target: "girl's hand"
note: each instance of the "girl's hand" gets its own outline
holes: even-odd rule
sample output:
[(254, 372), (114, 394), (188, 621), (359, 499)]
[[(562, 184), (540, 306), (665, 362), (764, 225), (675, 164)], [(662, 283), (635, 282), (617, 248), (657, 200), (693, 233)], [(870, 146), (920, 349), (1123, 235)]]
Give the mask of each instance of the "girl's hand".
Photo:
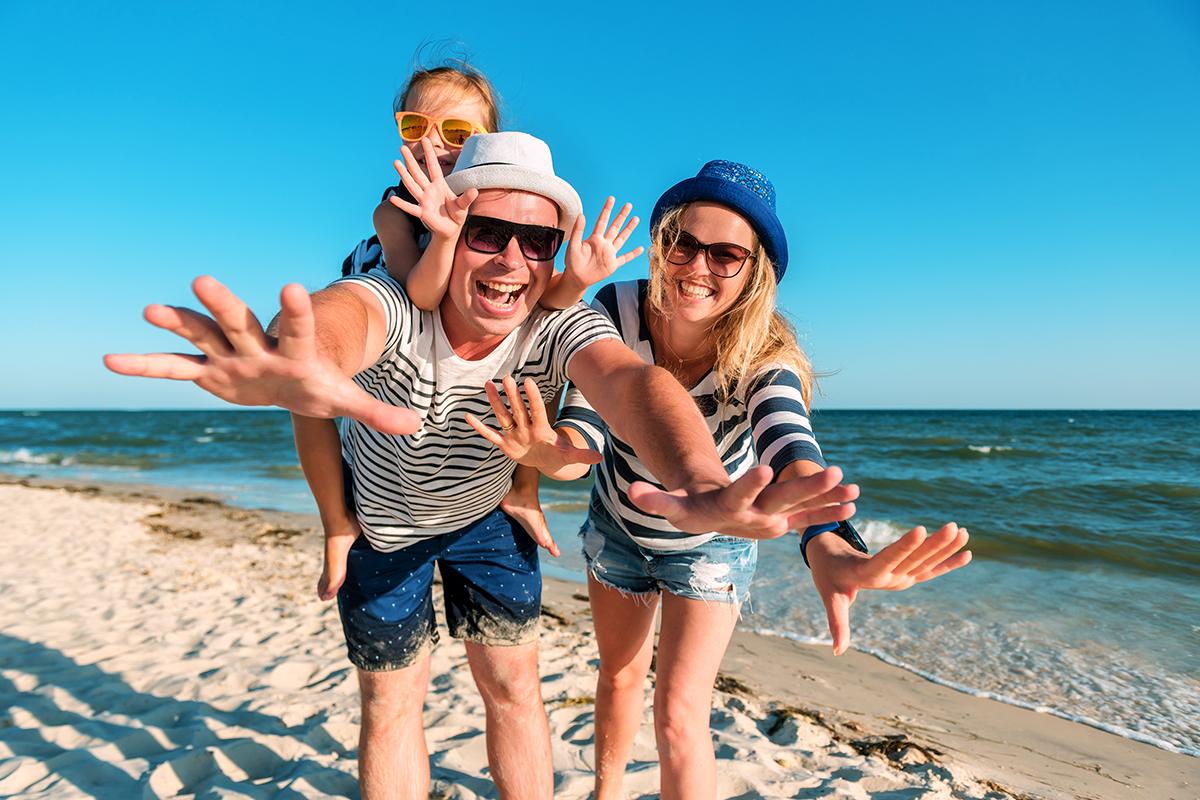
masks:
[(529, 378), (524, 381), (524, 388), (529, 408), (521, 399), (515, 380), (509, 375), (502, 380), (510, 408), (505, 407), (493, 382), (485, 384), (485, 390), (497, 419), (501, 426), (501, 431), (495, 431), (470, 414), (466, 414), (466, 420), (479, 434), (499, 448), (507, 456), (518, 463), (536, 468), (544, 474), (551, 475), (563, 467), (574, 464), (596, 464), (602, 460), (602, 455), (594, 450), (574, 447), (567, 436), (555, 430), (549, 423), (545, 407), (535, 382)]
[(633, 206), (628, 203), (624, 204), (610, 226), (609, 218), (615, 203), (614, 197), (610, 196), (606, 201), (590, 236), (584, 241), (582, 235), (586, 222), (583, 214), (579, 215), (571, 232), (565, 257), (564, 277), (575, 287), (582, 290), (607, 278), (617, 269), (642, 254), (644, 248), (640, 246), (620, 256), (616, 255), (640, 222), (636, 215), (624, 224)]
[(840, 655), (847, 649), (850, 639), (849, 609), (860, 589), (903, 590), (966, 565), (971, 561), (971, 551), (958, 552), (968, 543), (968, 531), (950, 522), (931, 536), (927, 536), (925, 528), (918, 526), (873, 556), (868, 556), (853, 549), (836, 535), (822, 534), (809, 541), (807, 550), (814, 583), (825, 607), (835, 655)]
[(411, 203), (392, 195), (390, 202), (401, 210), (420, 219), (433, 235), (456, 240), (467, 217), (468, 208), (478, 195), (478, 190), (470, 188), (461, 195), (455, 195), (446, 182), (429, 138), (424, 138), (421, 142), (429, 175), (425, 174), (412, 151), (407, 145), (401, 147), (403, 162), (396, 160), (394, 166), (403, 184), (417, 202)]

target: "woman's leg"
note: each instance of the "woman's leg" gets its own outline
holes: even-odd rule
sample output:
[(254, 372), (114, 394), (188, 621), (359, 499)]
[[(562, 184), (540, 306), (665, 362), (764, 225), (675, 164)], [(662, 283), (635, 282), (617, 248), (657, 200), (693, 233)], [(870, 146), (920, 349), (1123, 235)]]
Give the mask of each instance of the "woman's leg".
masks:
[(588, 588), (600, 659), (595, 706), (595, 799), (621, 798), (622, 779), (643, 714), (645, 683), (653, 653), (654, 625), (658, 602), (657, 594), (625, 594), (601, 584), (589, 573)]
[(737, 621), (739, 610), (738, 603), (686, 598), (663, 592), (663, 616), (659, 641), (654, 702), (654, 721), (661, 768), (661, 796), (663, 800), (709, 798), (716, 797), (716, 768), (710, 729), (710, 718), (713, 687), (719, 666)]

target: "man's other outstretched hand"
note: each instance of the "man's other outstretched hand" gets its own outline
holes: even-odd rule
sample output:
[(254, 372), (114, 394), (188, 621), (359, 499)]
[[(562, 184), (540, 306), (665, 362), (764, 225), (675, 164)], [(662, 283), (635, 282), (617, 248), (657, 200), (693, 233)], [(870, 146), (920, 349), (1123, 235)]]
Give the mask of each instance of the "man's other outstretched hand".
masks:
[(103, 357), (107, 368), (121, 375), (189, 381), (229, 403), (252, 406), (277, 406), (309, 417), (349, 417), (382, 432), (397, 435), (415, 433), (421, 422), (413, 411), (389, 405), (369, 396), (329, 359), (318, 352), (312, 301), (302, 285), (290, 284), (281, 290), (278, 338), (269, 336), (245, 303), (214, 278), (206, 276), (195, 279), (192, 289), (211, 317), (190, 309), (156, 304), (145, 307), (144, 319), (189, 341), (201, 354), (160, 353), (148, 354), (110, 354)]

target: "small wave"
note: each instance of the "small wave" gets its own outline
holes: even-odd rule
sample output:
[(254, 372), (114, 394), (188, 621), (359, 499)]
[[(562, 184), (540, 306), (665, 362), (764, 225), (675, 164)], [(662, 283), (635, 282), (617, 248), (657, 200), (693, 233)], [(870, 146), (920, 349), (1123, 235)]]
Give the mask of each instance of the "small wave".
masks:
[[(1028, 702), (994, 692), (977, 689), (955, 681), (948, 680), (914, 666), (874, 648), (852, 645), (855, 649), (873, 656), (888, 664), (904, 670), (937, 684), (977, 697), (988, 699), (1040, 713), (1050, 714), (1069, 721), (1087, 725), (1124, 738), (1154, 746), (1166, 751), (1200, 757), (1200, 750), (1177, 744), (1120, 726), (1102, 722), (1086, 716), (1068, 712), (1043, 704)], [(829, 638), (805, 636), (767, 628), (751, 628), (752, 633), (795, 641), (805, 644), (828, 645), (832, 643)]]
[(30, 417), (37, 417), (42, 415), (42, 411), (24, 411), (21, 416)]
[(864, 542), (873, 553), (897, 540), (910, 530), (893, 521), (866, 519), (853, 521), (854, 527), (859, 533)]
[(198, 443), (210, 443), (214, 440), (212, 436), (198, 436), (194, 437), (194, 441)]
[(1015, 448), (1008, 446), (1002, 446), (998, 445), (994, 446), (986, 445), (969, 445), (968, 449), (975, 452), (983, 454), (989, 454), (993, 452), (1002, 452), (1011, 451)]
[(54, 454), (34, 454), (27, 448), (22, 447), (14, 451), (0, 451), (0, 463), (35, 464), (43, 465), (48, 464), (56, 464), (61, 463), (62, 459)]

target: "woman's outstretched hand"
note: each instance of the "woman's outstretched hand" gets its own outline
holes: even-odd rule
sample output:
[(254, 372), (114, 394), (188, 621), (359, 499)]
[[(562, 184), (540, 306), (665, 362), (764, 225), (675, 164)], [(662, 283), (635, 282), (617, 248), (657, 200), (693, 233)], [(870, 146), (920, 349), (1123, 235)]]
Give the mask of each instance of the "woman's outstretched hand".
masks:
[(602, 456), (598, 451), (573, 446), (566, 434), (555, 430), (549, 422), (545, 406), (535, 382), (526, 378), (523, 386), (527, 402), (522, 400), (515, 380), (507, 375), (502, 381), (509, 404), (507, 408), (493, 382), (488, 382), (484, 388), (501, 429), (497, 432), (469, 413), (465, 415), (466, 420), (480, 435), (499, 448), (506, 456), (520, 464), (533, 467), (549, 477), (555, 477), (559, 470), (571, 465), (600, 463)]
[(814, 583), (825, 607), (835, 655), (844, 653), (850, 642), (850, 607), (861, 589), (873, 589), (898, 591), (945, 574), (968, 564), (971, 559), (971, 551), (963, 550), (969, 539), (967, 530), (951, 522), (929, 536), (924, 527), (916, 527), (871, 557), (856, 551), (834, 533), (821, 534), (810, 540), (806, 548)]
[(305, 416), (328, 418), (347, 416), (387, 434), (411, 434), (421, 426), (418, 416), (410, 410), (389, 405), (369, 396), (329, 359), (318, 352), (311, 298), (301, 285), (290, 284), (282, 289), (278, 338), (269, 336), (245, 303), (214, 278), (205, 276), (193, 281), (193, 292), (213, 317), (185, 308), (151, 304), (143, 312), (147, 321), (189, 341), (201, 354), (158, 353), (154, 354), (107, 354), (103, 360), (108, 369), (121, 375), (188, 381), (230, 403), (253, 406), (278, 406)]

